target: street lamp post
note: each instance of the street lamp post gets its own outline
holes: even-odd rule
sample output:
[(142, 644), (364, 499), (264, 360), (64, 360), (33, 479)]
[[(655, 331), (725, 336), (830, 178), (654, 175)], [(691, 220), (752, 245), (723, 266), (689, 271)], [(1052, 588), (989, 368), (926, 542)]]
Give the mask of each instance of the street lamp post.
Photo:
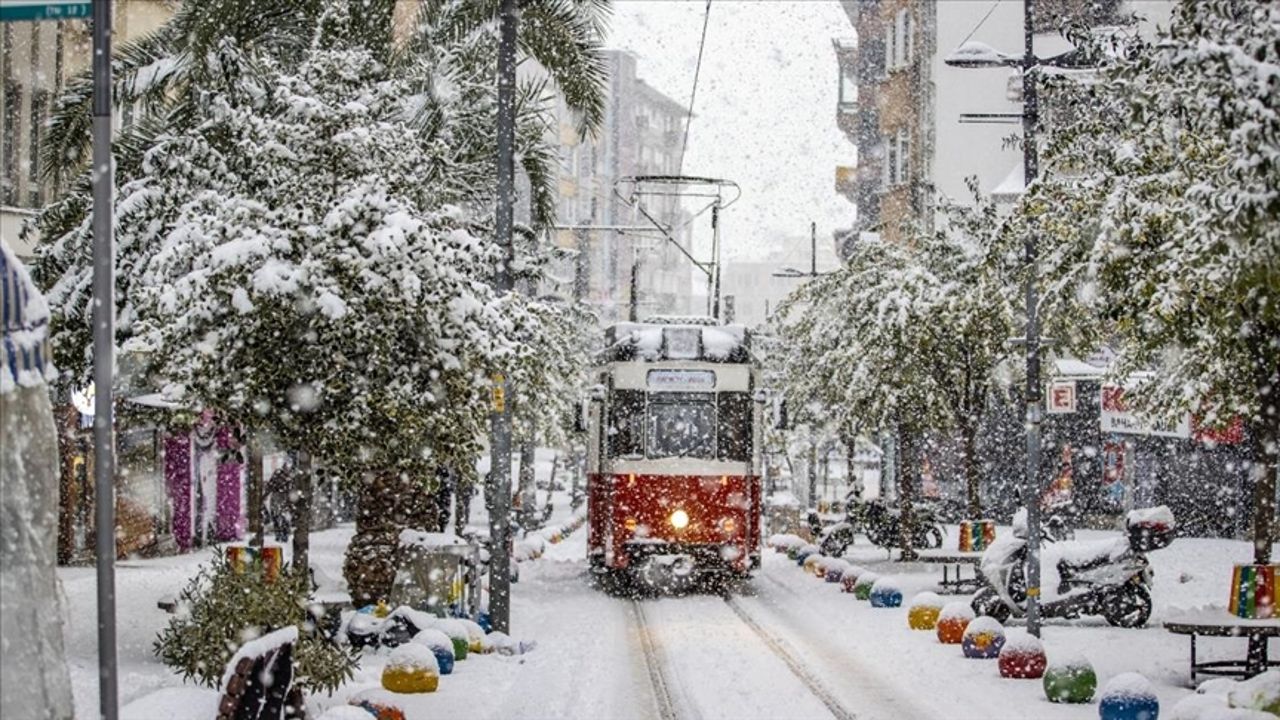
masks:
[[(494, 376), (493, 401), (491, 411), (491, 457), (489, 479), (491, 556), (490, 565), (490, 615), (495, 631), (510, 632), (510, 532), (509, 514), (511, 499), (511, 411), (506, 399), (511, 393), (511, 382), (501, 372)], [(513, 290), (511, 271), (514, 259), (513, 217), (515, 195), (514, 168), (516, 46), (518, 18), (515, 0), (502, 0), (500, 12), (500, 38), (498, 59), (497, 148), (497, 202), (495, 228), (498, 244), (505, 250), (495, 275), (495, 288), (500, 295)]]
[[(1038, 316), (1037, 271), (1038, 254), (1035, 236), (1029, 232), (1024, 239), (1024, 262), (1028, 271), (1025, 288), (1026, 329), (1023, 340), (1026, 356), (1025, 424), (1027, 455), (1024, 488), (1024, 498), (1027, 514), (1027, 552), (1025, 572), (1027, 603), (1026, 613), (1028, 633), (1038, 637), (1040, 633), (1040, 557), (1041, 535), (1039, 467), (1041, 451), (1041, 424), (1043, 417), (1040, 372), (1040, 354), (1041, 342)], [(1024, 47), (1021, 57), (1003, 55), (974, 57), (959, 54), (946, 59), (946, 64), (958, 67), (1020, 67), (1022, 71), (1023, 105), (1021, 116), (1023, 135), (1024, 186), (1029, 188), (1038, 173), (1038, 163), (1035, 134), (1038, 117), (1038, 101), (1034, 68), (1043, 63), (1034, 55), (1034, 0), (1024, 0)]]

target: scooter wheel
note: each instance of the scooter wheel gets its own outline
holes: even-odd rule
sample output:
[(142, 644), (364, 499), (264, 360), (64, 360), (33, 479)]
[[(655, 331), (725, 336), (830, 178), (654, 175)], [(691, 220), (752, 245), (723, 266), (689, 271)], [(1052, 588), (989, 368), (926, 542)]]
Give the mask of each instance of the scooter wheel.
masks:
[(983, 587), (974, 597), (970, 603), (975, 615), (991, 617), (1002, 624), (1006, 623), (1011, 615), (1011, 610), (995, 590), (989, 587)]
[(1109, 624), (1117, 627), (1130, 628), (1136, 628), (1145, 626), (1151, 614), (1153, 605), (1149, 590), (1144, 585), (1128, 584), (1105, 601), (1102, 607), (1103, 615)]

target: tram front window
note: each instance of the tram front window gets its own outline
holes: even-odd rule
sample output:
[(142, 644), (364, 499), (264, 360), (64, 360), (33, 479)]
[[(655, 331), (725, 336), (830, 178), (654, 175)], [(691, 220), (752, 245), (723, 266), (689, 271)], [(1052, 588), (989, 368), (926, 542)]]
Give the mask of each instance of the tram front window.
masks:
[(671, 393), (668, 397), (652, 395), (648, 411), (647, 455), (651, 458), (682, 457), (713, 458), (715, 451), (716, 416), (715, 405), (710, 396)]

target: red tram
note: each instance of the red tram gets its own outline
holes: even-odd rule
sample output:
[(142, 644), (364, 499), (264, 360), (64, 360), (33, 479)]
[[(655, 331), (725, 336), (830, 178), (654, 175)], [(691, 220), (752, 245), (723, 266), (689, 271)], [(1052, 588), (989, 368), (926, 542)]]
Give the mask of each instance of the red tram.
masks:
[(758, 453), (764, 393), (758, 391), (758, 369), (750, 362), (750, 333), (741, 325), (698, 324), (697, 320), (683, 319), (667, 322), (621, 323), (606, 329), (606, 345), (586, 413), (588, 436), (588, 556), (593, 572), (615, 576), (638, 575), (652, 582), (704, 579), (708, 576), (745, 576), (760, 563), (761, 488)]

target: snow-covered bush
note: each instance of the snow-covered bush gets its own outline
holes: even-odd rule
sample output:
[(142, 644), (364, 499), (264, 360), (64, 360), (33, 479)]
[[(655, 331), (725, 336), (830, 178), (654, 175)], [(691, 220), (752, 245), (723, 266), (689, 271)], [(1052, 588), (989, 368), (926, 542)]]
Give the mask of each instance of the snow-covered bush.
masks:
[(351, 652), (319, 634), (307, 609), (309, 593), (308, 578), (286, 565), (272, 581), (265, 573), (249, 569), (239, 572), (218, 552), (188, 583), (179, 596), (177, 613), (157, 638), (154, 648), (159, 659), (185, 677), (210, 687), (218, 687), (222, 681), (225, 667), (240, 646), (249, 641), (273, 631), (292, 626), (297, 628), (298, 639), (294, 655), (295, 683), (307, 691), (331, 691), (354, 674), (355, 659)]

